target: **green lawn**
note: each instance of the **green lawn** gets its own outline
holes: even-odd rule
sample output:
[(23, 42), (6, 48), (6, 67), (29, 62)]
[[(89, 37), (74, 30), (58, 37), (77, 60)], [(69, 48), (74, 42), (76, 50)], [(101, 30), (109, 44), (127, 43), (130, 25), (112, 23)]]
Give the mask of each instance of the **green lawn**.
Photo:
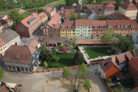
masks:
[(56, 1), (56, 2), (49, 5), (48, 4), (48, 8), (50, 6), (55, 6), (64, 5), (65, 4), (65, 0), (58, 0), (60, 1)]
[(101, 56), (111, 55), (112, 53), (107, 51), (107, 50), (111, 50), (110, 47), (86, 47), (84, 48), (87, 53), (91, 59), (92, 58), (93, 58)]
[(61, 53), (56, 55), (60, 58), (59, 59), (57, 62), (50, 61), (46, 62), (48, 63), (48, 67), (44, 69), (51, 68), (56, 68), (69, 67), (75, 65), (74, 60), (73, 61), (75, 54), (73, 53)]
[(8, 9), (10, 10), (2, 10), (1, 9), (0, 14), (6, 14), (10, 13), (13, 9)]

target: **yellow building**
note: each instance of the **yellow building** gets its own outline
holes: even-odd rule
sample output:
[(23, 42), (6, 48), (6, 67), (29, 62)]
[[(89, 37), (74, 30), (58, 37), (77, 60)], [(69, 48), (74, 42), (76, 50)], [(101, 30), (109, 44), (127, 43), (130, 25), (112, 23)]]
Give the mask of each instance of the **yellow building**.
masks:
[(121, 5), (119, 8), (119, 12), (133, 20), (136, 19), (137, 14), (138, 10), (136, 6), (131, 2), (125, 2), (122, 4)]
[(74, 21), (65, 21), (62, 25), (61, 23), (60, 33), (60, 37), (75, 37), (75, 26)]

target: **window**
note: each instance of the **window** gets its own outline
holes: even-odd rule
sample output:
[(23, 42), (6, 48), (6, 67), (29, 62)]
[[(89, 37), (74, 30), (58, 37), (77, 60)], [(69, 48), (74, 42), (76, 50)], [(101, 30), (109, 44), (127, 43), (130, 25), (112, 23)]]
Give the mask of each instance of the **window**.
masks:
[(121, 25), (121, 28), (123, 28), (123, 25)]
[(23, 26), (20, 26), (20, 30), (21, 32), (25, 32)]
[(134, 25), (132, 23), (131, 28), (134, 28)]
[(117, 28), (120, 28), (120, 25), (117, 25)]
[(124, 28), (127, 28), (127, 25), (124, 25)]
[(108, 28), (111, 28), (111, 25), (108, 25)]
[(92, 26), (92, 28), (95, 28), (95, 26)]

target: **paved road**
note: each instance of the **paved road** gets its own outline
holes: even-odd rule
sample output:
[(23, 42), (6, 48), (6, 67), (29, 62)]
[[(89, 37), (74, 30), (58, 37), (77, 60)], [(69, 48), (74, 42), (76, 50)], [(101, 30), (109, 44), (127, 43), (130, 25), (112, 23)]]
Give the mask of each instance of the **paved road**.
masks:
[[(22, 87), (20, 92), (44, 92), (46, 91), (42, 91), (42, 89), (47, 87), (47, 89), (51, 89), (51, 92), (67, 92), (65, 91), (58, 91), (62, 89), (60, 86), (59, 88), (55, 86), (53, 85), (59, 85), (54, 83), (54, 82), (50, 84), (51, 86), (44, 84), (46, 80), (52, 77), (61, 77), (62, 73), (61, 72), (53, 73), (45, 73), (29, 74), (21, 73), (17, 72), (19, 73), (15, 72), (5, 72), (4, 77), (1, 79), (4, 80), (7, 82), (22, 84), (24, 86)], [(91, 79), (90, 77), (92, 84), (92, 92), (108, 92), (106, 88), (102, 82), (99, 77), (92, 72), (92, 68), (89, 68), (89, 69), (91, 72)], [(57, 90), (55, 90), (49, 87), (54, 87), (52, 88), (56, 87)], [(72, 73), (74, 74), (76, 70), (73, 70)]]

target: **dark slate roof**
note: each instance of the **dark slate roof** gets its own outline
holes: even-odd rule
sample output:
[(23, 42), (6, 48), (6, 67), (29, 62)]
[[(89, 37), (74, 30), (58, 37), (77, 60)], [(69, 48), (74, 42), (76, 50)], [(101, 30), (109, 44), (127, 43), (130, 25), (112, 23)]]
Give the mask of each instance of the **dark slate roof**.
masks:
[(15, 31), (9, 29), (7, 30), (3, 31), (5, 32), (0, 33), (0, 38), (2, 38), (5, 42), (6, 43), (10, 42), (10, 41), (19, 36)]

